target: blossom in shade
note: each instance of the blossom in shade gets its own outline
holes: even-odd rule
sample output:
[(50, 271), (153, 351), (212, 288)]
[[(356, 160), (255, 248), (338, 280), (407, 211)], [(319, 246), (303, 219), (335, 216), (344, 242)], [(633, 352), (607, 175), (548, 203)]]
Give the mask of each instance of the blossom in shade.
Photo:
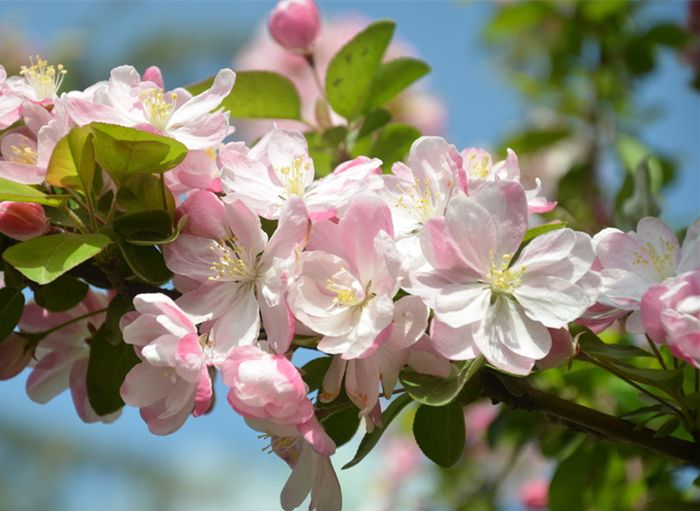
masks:
[(20, 373), (31, 361), (33, 352), (31, 344), (28, 339), (16, 334), (9, 335), (11, 336), (0, 343), (0, 381), (9, 379)]
[[(490, 153), (483, 149), (477, 148), (466, 148), (462, 152), (463, 165), (469, 179), (469, 194), (474, 193), (487, 181), (496, 181), (501, 180), (514, 181), (520, 183), (521, 177), (520, 167), (517, 156), (511, 149), (507, 149), (507, 159), (493, 163)], [(544, 213), (553, 210), (556, 206), (556, 202), (550, 202), (540, 195), (542, 184), (540, 178), (535, 178), (536, 186), (533, 190), (525, 190), (529, 213)]]
[(135, 311), (125, 314), (120, 321), (124, 341), (133, 346), (141, 361), (129, 371), (120, 389), (120, 393), (125, 403), (140, 408), (141, 415), (153, 434), (168, 434), (180, 428), (190, 414), (197, 416), (207, 412), (211, 405), (212, 387), (207, 365), (206, 337), (199, 338), (196, 326), (188, 315), (183, 311), (166, 295), (158, 293), (136, 295), (134, 299)]
[(700, 370), (700, 270), (694, 270), (669, 279), (660, 284), (653, 284), (644, 295), (641, 302), (641, 317), (646, 334), (656, 343), (667, 345), (676, 356), (690, 363)]
[(326, 177), (314, 182), (314, 166), (309, 154), (306, 140), (301, 132), (274, 128), (269, 132), (250, 150), (236, 146), (231, 146), (219, 156), (223, 166), (222, 183), (224, 191), (239, 198), (256, 214), (269, 219), (277, 219), (284, 206), (291, 197), (298, 197), (303, 201), (313, 222), (335, 217), (357, 194), (367, 190), (375, 190), (382, 186), (381, 178), (377, 174), (381, 173), (381, 160), (360, 157), (342, 164)]
[(308, 53), (312, 45), (318, 36), (321, 24), (319, 12), (314, 0), (280, 0), (272, 11), (268, 19), (268, 27), (270, 34), (277, 43), (287, 50), (303, 53)]
[(597, 298), (595, 275), (589, 271), (594, 258), (590, 237), (567, 229), (559, 229), (535, 238), (514, 258), (527, 228), (527, 204), (524, 191), (519, 183), (503, 180), (484, 184), (473, 197), (459, 196), (450, 201), (445, 217), (429, 220), (421, 234), (421, 245), (430, 267), (411, 272), (405, 286), (409, 292), (422, 297), (436, 313), (431, 334), (437, 350), (451, 360), (471, 359), (481, 354), (495, 367), (516, 374), (529, 374), (536, 360), (544, 358), (551, 349), (551, 338), (548, 328), (564, 328), (583, 313)]
[(642, 298), (653, 284), (661, 283), (674, 276), (700, 268), (700, 218), (689, 227), (682, 248), (679, 244), (673, 232), (657, 218), (647, 217), (640, 220), (635, 231), (625, 233), (616, 229), (607, 229), (597, 235), (596, 253), (600, 266), (601, 286), (599, 304), (631, 314), (627, 317), (625, 326), (628, 331), (639, 334), (644, 331), (639, 311)]
[(5, 201), (0, 203), (0, 233), (17, 240), (27, 240), (42, 235), (48, 231), (49, 225), (42, 206), (37, 204), (25, 202), (19, 202)]
[(355, 199), (338, 222), (324, 221), (313, 225), (307, 252), (302, 253), (302, 269), (296, 281), (289, 289), (289, 304), (297, 319), (323, 336), (318, 345), (320, 350), (330, 354), (340, 354), (345, 360), (369, 355), (390, 336), (394, 309), (393, 298), (399, 287), (400, 262), (394, 245), (391, 214), (385, 203), (376, 197), (366, 196)]
[(162, 77), (158, 68), (149, 68), (143, 79), (132, 66), (121, 66), (112, 70), (108, 81), (100, 82), (81, 94), (70, 94), (60, 100), (65, 102), (72, 120), (81, 126), (96, 121), (143, 129), (174, 138), (192, 150), (205, 150), (216, 146), (232, 131), (229, 125), (227, 113), (215, 110), (232, 90), (236, 75), (231, 69), (223, 69), (218, 72), (209, 88), (194, 96), (182, 87), (167, 92), (163, 87)]
[(34, 303), (28, 304), (25, 308), (19, 323), (21, 331), (29, 333), (41, 332), (65, 324), (41, 340), (34, 352), (34, 360), (31, 364), (32, 370), (27, 380), (26, 389), (30, 399), (38, 403), (46, 403), (65, 389), (70, 388), (72, 399), (79, 417), (85, 422), (112, 422), (119, 416), (119, 412), (99, 417), (92, 408), (88, 400), (86, 383), (89, 352), (89, 346), (87, 342), (92, 335), (88, 325), (96, 328), (101, 325), (105, 317), (102, 312), (78, 321), (75, 319), (89, 313), (98, 311), (107, 306), (107, 296), (90, 291), (84, 301), (66, 312), (51, 312)]
[(188, 286), (177, 304), (200, 321), (204, 321), (216, 353), (216, 364), (221, 366), (233, 346), (253, 344), (257, 339), (260, 327), (260, 314), (270, 343), (277, 352), (287, 352), (294, 333), (294, 321), (286, 301), (286, 291), (297, 270), (299, 255), (308, 238), (309, 221), (303, 203), (295, 198), (291, 199), (281, 214), (277, 229), (269, 240), (261, 227), (260, 219), (241, 201), (231, 197), (222, 200), (209, 191), (197, 191), (190, 195), (179, 210), (188, 217), (187, 226), (174, 242), (164, 247), (166, 265), (177, 275), (186, 277)]

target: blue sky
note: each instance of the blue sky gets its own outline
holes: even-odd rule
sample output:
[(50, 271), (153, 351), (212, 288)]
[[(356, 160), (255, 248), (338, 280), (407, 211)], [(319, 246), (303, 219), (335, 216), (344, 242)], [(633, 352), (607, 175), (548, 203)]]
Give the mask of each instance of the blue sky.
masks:
[[(34, 404), (24, 395), (24, 375), (0, 386), (6, 417), (41, 434), (61, 434), (89, 446), (116, 447), (134, 456), (181, 468), (184, 473), (210, 473), (215, 466), (213, 478), (235, 495), (225, 497), (238, 499), (235, 509), (276, 509), (278, 496), (288, 472), (284, 464), (259, 451), (264, 445), (225, 404), (223, 389), (219, 389), (219, 403), (211, 416), (188, 421), (181, 431), (168, 437), (151, 436), (135, 410), (126, 410), (122, 418), (111, 426), (81, 424), (66, 393), (45, 406)], [(480, 31), (493, 6), (487, 2), (409, 1), (377, 1), (320, 1), (322, 12), (329, 17), (358, 11), (370, 19), (389, 17), (397, 22), (397, 35), (410, 43), (433, 68), (429, 87), (444, 99), (449, 108), (448, 140), (459, 147), (496, 144), (528, 111), (508, 84), (493, 57), (480, 43)], [(88, 44), (85, 50), (106, 78), (110, 68), (123, 64), (119, 57), (149, 32), (165, 26), (177, 31), (206, 30), (209, 24), (230, 28), (232, 34), (261, 23), (274, 1), (200, 2), (32, 2), (4, 2), (0, 3), (0, 26), (11, 26), (28, 34), (41, 47), (51, 47), (52, 42), (68, 33), (85, 33)], [(668, 192), (665, 216), (678, 227), (700, 215), (700, 97), (687, 89), (690, 71), (670, 54), (663, 55), (660, 71), (640, 89), (639, 99), (645, 105), (661, 104), (665, 115), (643, 130), (645, 140), (676, 157), (681, 163), (678, 180)], [(375, 454), (365, 465), (340, 474), (349, 510), (357, 509), (374, 467), (379, 463)], [(183, 83), (193, 82), (231, 65), (231, 59), (219, 60), (204, 55), (193, 66), (182, 70)], [(659, 2), (652, 7), (652, 14), (680, 21), (685, 16), (686, 2)], [(108, 485), (97, 485), (106, 501), (118, 503), (112, 509), (123, 509), (125, 496), (113, 494)], [(85, 498), (70, 502), (70, 510), (88, 509), (87, 502), (96, 491), (88, 492)], [(341, 450), (337, 458), (342, 464), (352, 456), (352, 447)], [(177, 509), (200, 509), (197, 502), (183, 504)], [(226, 478), (226, 470), (235, 475), (233, 483)]]

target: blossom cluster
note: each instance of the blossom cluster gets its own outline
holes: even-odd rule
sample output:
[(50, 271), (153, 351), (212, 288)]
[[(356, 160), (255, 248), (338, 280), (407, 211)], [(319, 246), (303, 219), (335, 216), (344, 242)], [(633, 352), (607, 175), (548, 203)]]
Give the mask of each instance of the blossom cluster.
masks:
[[(152, 433), (169, 434), (180, 428), (189, 417), (205, 415), (214, 404), (214, 379), (218, 373), (228, 389), (227, 404), (253, 428), (270, 436), (272, 450), (294, 469), (281, 497), (284, 509), (297, 508), (310, 492), (312, 509), (340, 509), (340, 489), (330, 459), (336, 448), (317, 412), (318, 404), (334, 401), (343, 391), (357, 408), (367, 430), (383, 425), (380, 397), (391, 399), (404, 366), (432, 376), (448, 377), (453, 362), (483, 358), (492, 368), (518, 376), (562, 363), (576, 350), (568, 325), (577, 321), (599, 331), (624, 318), (629, 332), (642, 333), (700, 369), (700, 220), (689, 228), (681, 247), (673, 233), (656, 218), (644, 218), (634, 233), (607, 229), (593, 237), (558, 224), (542, 224), (539, 216), (557, 206), (541, 195), (541, 184), (525, 190), (515, 151), (496, 163), (487, 151), (477, 148), (458, 149), (441, 137), (421, 136), (412, 145), (406, 161), (386, 166), (377, 158), (359, 156), (342, 163), (318, 180), (305, 136), (299, 131), (273, 127), (253, 146), (227, 141), (233, 130), (228, 113), (217, 107), (231, 93), (236, 75), (231, 69), (221, 69), (208, 89), (195, 96), (183, 88), (166, 91), (160, 70), (152, 66), (142, 74), (129, 65), (113, 69), (108, 79), (81, 90), (57, 95), (65, 70), (38, 58), (12, 78), (0, 66), (0, 178), (20, 184), (45, 186), (49, 161), (58, 141), (75, 128), (97, 122), (130, 127), (174, 139), (188, 147), (187, 157), (164, 177), (177, 203), (178, 236), (161, 247), (177, 293), (139, 293), (119, 324), (125, 343), (132, 345), (139, 361), (127, 374), (119, 393), (126, 404), (137, 407)], [(34, 401), (45, 402), (69, 387), (79, 415), (86, 422), (115, 420), (117, 414), (98, 416), (88, 401), (85, 381), (89, 348), (85, 341), (104, 320), (103, 314), (87, 314), (105, 308), (109, 297), (92, 289), (84, 301), (69, 311), (54, 314), (33, 303), (25, 308), (17, 333), (0, 345), (0, 377), (9, 379), (28, 365), (32, 367), (26, 390)], [(16, 240), (28, 240), (57, 230), (38, 203), (5, 201), (0, 203), (0, 233)], [(312, 347), (332, 359), (315, 398), (291, 357), (300, 346)], [(31, 335), (47, 328), (57, 327), (30, 352)], [(305, 51), (314, 38), (299, 41)], [(307, 21), (313, 30), (318, 21), (312, 15)], [(298, 44), (288, 37), (281, 44)], [(276, 17), (270, 23), (285, 27)]]

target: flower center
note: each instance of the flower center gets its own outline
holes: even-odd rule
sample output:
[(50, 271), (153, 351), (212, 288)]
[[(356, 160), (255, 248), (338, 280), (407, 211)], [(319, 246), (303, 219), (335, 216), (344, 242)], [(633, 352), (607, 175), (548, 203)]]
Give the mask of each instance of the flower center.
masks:
[(213, 275), (209, 276), (209, 280), (251, 282), (256, 280), (258, 276), (257, 260), (256, 256), (251, 249), (243, 246), (237, 238), (234, 237), (226, 240), (219, 240), (209, 248), (217, 254), (218, 260), (214, 261), (210, 267)]
[(166, 95), (163, 89), (156, 87), (151, 87), (141, 92), (140, 95), (143, 107), (149, 122), (159, 129), (164, 131), (175, 107), (175, 102), (178, 96), (174, 92)]
[(347, 306), (351, 307), (364, 304), (366, 300), (366, 293), (362, 290), (357, 281), (344, 267), (332, 277), (327, 279), (325, 288), (336, 295), (333, 299), (334, 304)]
[(282, 182), (284, 187), (289, 195), (303, 196), (305, 189), (305, 174), (310, 171), (311, 167), (309, 162), (306, 157), (301, 156), (293, 159), (291, 165), (286, 166), (276, 169), (278, 176)]
[(513, 254), (502, 255), (500, 264), (497, 264), (496, 258), (492, 256), (492, 260), (488, 276), (488, 280), (490, 284), (492, 291), (497, 294), (512, 294), (521, 283), (521, 278), (525, 270), (524, 266), (516, 271), (509, 267)]
[(37, 151), (28, 144), (23, 144), (18, 146), (14, 145), (10, 146), (10, 150), (12, 154), (9, 157), (10, 160), (19, 163), (29, 165), (37, 165)]
[(435, 198), (429, 182), (427, 179), (420, 180), (415, 177), (413, 185), (399, 185), (398, 189), (401, 194), (395, 204), (397, 207), (402, 208), (412, 213), (422, 221), (426, 221), (433, 216)]
[(471, 154), (469, 157), (470, 161), (470, 174), (474, 177), (483, 179), (487, 179), (490, 175), (491, 163), (490, 158), (485, 155), (479, 156), (475, 154)]
[(659, 239), (662, 249), (660, 255), (650, 241), (643, 244), (640, 251), (633, 254), (633, 264), (637, 266), (641, 266), (645, 267), (650, 265), (660, 278), (660, 280), (664, 280), (675, 275), (675, 267), (676, 245), (664, 239)]
[(19, 73), (24, 77), (26, 81), (34, 90), (37, 100), (41, 101), (54, 98), (67, 72), (62, 64), (56, 66), (50, 65), (38, 55), (36, 55), (36, 62), (30, 56), (30, 67), (22, 66)]

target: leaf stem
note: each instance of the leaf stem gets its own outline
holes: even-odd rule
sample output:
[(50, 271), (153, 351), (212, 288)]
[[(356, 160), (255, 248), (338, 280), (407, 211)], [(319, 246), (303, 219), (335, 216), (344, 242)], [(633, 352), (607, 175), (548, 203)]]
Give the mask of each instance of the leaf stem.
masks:
[(647, 336), (649, 335), (645, 336), (654, 354), (658, 360), (663, 369), (668, 369), (668, 368), (660, 352), (653, 341)]
[(21, 335), (35, 341), (37, 343), (50, 334), (69, 325), (83, 320), (90, 317), (107, 312), (107, 307), (89, 312), (66, 321), (55, 326), (47, 330), (39, 332), (19, 332), (19, 335)]

